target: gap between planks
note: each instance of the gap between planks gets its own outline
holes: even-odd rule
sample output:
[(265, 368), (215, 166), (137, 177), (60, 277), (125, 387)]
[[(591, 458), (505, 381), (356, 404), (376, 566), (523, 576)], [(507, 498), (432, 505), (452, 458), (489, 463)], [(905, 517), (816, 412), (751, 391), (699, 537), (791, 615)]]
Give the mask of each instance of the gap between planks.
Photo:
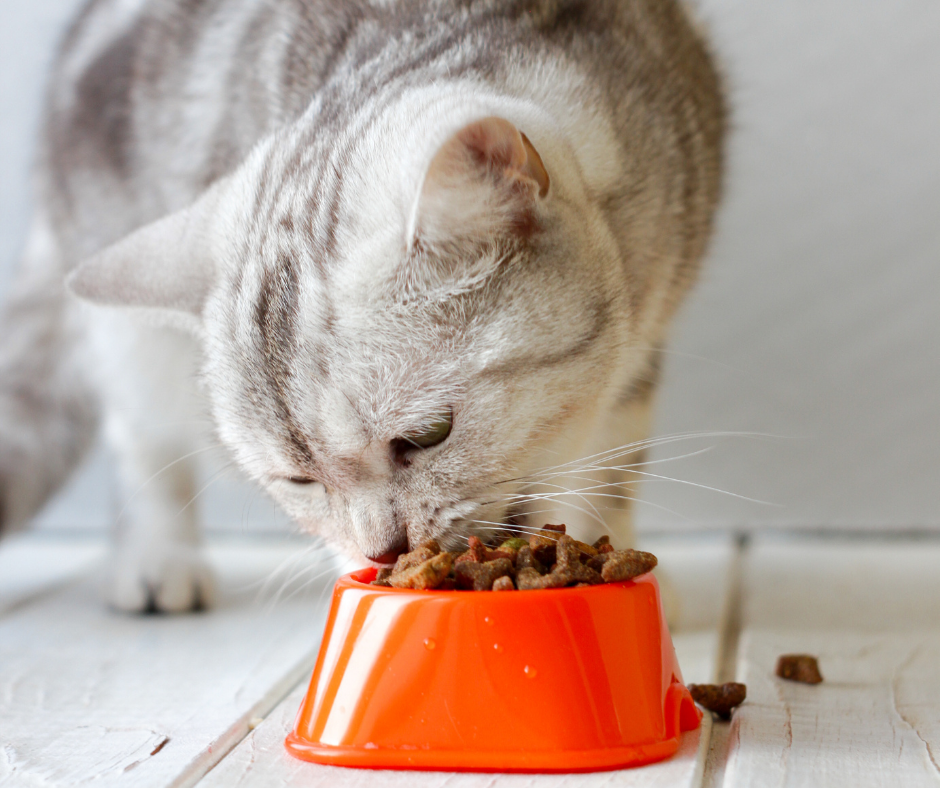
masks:
[[(750, 539), (747, 533), (736, 534), (734, 550), (729, 564), (728, 581), (720, 631), (720, 643), (713, 681), (718, 684), (737, 680), (737, 656), (742, 625), (743, 607), (743, 577)], [(731, 744), (731, 722), (714, 718), (706, 710), (705, 715), (710, 719), (711, 723), (700, 788), (723, 788), (725, 769)]]

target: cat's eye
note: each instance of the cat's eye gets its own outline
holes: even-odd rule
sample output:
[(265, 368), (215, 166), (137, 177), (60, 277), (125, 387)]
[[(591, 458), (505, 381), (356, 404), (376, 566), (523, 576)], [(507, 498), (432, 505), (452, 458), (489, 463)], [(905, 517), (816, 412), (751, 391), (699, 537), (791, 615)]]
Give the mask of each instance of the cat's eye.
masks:
[(435, 417), (421, 429), (410, 432), (392, 441), (391, 446), (395, 461), (406, 468), (410, 463), (409, 455), (416, 450), (430, 448), (444, 442), (450, 434), (453, 424), (453, 412), (451, 408), (445, 413), (440, 414)]
[(293, 484), (298, 485), (307, 485), (315, 483), (316, 479), (311, 478), (307, 477), (294, 476), (288, 477), (288, 481)]
[(453, 424), (453, 412), (449, 409), (446, 413), (438, 415), (422, 430), (408, 433), (403, 436), (404, 441), (414, 447), (425, 449), (435, 446), (445, 441), (450, 434)]

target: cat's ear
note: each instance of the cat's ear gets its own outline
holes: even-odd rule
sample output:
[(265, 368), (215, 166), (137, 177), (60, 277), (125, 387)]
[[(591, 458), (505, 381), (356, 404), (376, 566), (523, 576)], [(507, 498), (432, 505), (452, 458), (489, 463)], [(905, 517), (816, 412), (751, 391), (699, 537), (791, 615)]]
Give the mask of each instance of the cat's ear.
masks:
[(216, 185), (191, 206), (140, 229), (81, 263), (67, 278), (67, 287), (80, 298), (100, 305), (142, 307), (199, 317), (207, 297), (216, 280), (220, 245), (222, 241), (218, 215), (222, 197), (221, 188)]
[(512, 123), (502, 118), (487, 117), (468, 124), (447, 140), (434, 156), (426, 172), (411, 218), (411, 238), (426, 236), (437, 239), (458, 235), (491, 234), (495, 228), (523, 233), (531, 231), (533, 214), (539, 202), (548, 196), (550, 188), (549, 175), (538, 152), (525, 135)]

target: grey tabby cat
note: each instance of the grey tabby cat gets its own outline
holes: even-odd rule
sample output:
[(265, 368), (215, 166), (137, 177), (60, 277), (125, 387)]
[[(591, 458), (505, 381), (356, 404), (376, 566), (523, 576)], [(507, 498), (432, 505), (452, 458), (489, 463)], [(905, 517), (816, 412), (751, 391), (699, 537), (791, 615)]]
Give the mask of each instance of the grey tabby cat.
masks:
[[(629, 489), (647, 432), (659, 346), (705, 250), (720, 189), (725, 114), (718, 76), (705, 45), (678, 1), (665, 0), (91, 0), (66, 35), (53, 75), (37, 177), (38, 207), (21, 274), (5, 312), (0, 359), (0, 525), (8, 531), (20, 527), (65, 480), (101, 426), (118, 456), (127, 501), (119, 531), (111, 599), (119, 609), (180, 611), (211, 602), (212, 580), (200, 554), (192, 497), (194, 453), (218, 436), (238, 461), (300, 524), (359, 558), (383, 562), (432, 536), (451, 548), (496, 526), (565, 522), (584, 533), (600, 523), (622, 541), (631, 539)], [(626, 460), (616, 447), (636, 442)]]

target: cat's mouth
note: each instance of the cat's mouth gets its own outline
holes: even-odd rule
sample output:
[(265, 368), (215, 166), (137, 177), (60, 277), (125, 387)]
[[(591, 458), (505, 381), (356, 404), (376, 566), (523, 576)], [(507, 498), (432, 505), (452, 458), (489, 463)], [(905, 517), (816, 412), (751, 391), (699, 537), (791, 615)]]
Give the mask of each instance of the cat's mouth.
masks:
[(375, 556), (367, 555), (366, 558), (375, 564), (386, 565), (391, 565), (395, 563), (400, 555), (410, 552), (411, 548), (409, 543), (405, 541), (394, 546), (385, 552)]

